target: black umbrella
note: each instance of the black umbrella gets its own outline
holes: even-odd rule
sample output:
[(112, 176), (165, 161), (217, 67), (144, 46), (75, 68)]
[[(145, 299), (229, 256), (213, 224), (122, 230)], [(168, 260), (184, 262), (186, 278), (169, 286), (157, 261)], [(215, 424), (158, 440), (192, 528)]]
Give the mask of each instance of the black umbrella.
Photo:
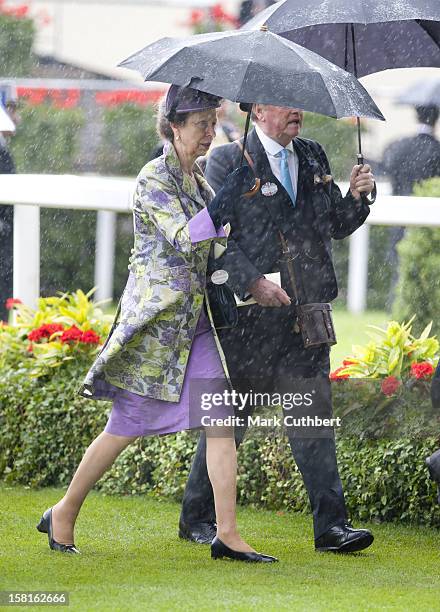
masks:
[(397, 104), (406, 104), (414, 106), (422, 106), (429, 107), (433, 106), (440, 107), (440, 76), (436, 78), (425, 79), (418, 81), (403, 92), (399, 96), (397, 99)]
[[(256, 29), (264, 24), (272, 31), (312, 50), (358, 77), (392, 68), (431, 66), (440, 68), (440, 0), (321, 0), (282, 0), (262, 11), (242, 27), (244, 31)], [(361, 155), (360, 123), (358, 118), (359, 157)]]
[[(147, 46), (118, 65), (139, 71), (145, 80), (172, 83), (183, 86), (188, 86), (241, 103), (259, 103), (298, 108), (337, 118), (359, 116), (384, 120), (383, 116), (371, 97), (355, 77), (313, 52), (262, 28), (257, 31), (233, 31), (209, 33), (182, 38), (164, 38)], [(251, 113), (248, 112), (245, 139)]]

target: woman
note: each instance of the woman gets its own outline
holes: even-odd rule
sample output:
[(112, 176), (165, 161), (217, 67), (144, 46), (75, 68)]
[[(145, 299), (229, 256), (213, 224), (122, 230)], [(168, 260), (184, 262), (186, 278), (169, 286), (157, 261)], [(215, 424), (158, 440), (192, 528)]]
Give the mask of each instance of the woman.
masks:
[[(211, 379), (216, 381), (214, 391), (227, 388), (225, 375), (204, 306), (207, 261), (213, 239), (224, 240), (222, 221), (228, 214), (235, 198), (249, 190), (253, 182), (249, 168), (238, 169), (228, 177), (225, 185), (216, 197), (195, 164), (196, 158), (206, 154), (215, 135), (216, 111), (220, 104), (219, 98), (191, 89), (171, 85), (159, 115), (160, 135), (167, 140), (162, 156), (148, 163), (139, 175), (134, 200), (134, 245), (129, 267), (130, 273), (113, 328), (102, 350), (85, 379), (82, 394), (87, 397), (113, 400), (112, 411), (105, 429), (88, 448), (64, 497), (44, 514), (36, 529), (48, 534), (50, 548), (64, 552), (78, 553), (73, 536), (74, 524), (86, 495), (126, 446), (139, 436), (169, 433), (200, 426), (199, 408), (190, 403), (190, 380)], [(214, 491), (218, 532), (211, 546), (211, 557), (217, 558), (227, 557), (245, 561), (272, 562), (275, 558), (255, 552), (240, 536), (236, 524), (236, 450), (232, 428), (207, 427), (207, 469)], [(222, 406), (215, 416), (229, 416), (231, 408)]]

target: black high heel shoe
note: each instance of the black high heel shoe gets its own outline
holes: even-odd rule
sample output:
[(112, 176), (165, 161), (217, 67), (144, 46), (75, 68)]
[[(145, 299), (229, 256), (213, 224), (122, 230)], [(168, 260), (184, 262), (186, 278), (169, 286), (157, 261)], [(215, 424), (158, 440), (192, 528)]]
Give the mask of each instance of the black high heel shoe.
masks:
[(211, 544), (211, 558), (214, 559), (229, 558), (235, 560), (248, 562), (267, 563), (278, 562), (278, 558), (260, 553), (254, 552), (242, 552), (233, 550), (227, 546), (217, 537), (215, 537)]
[(68, 545), (59, 543), (53, 538), (52, 517), (52, 508), (50, 508), (45, 511), (36, 527), (39, 532), (43, 533), (47, 533), (49, 545), (52, 550), (54, 550), (65, 553), (80, 554), (80, 552), (74, 545)]

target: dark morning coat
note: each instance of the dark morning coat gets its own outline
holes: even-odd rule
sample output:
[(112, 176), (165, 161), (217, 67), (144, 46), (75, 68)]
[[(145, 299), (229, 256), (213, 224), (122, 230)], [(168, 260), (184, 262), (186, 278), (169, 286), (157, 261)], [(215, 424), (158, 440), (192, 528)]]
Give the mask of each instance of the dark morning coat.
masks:
[[(321, 177), (332, 174), (326, 155), (320, 144), (314, 141), (298, 137), (293, 142), (299, 161), (297, 197), (295, 209), (286, 191), (273, 174), (265, 151), (254, 129), (249, 135), (246, 148), (254, 163), (254, 172), (261, 181), (261, 186), (267, 183), (274, 183), (279, 191), (273, 196), (264, 196), (261, 190), (251, 199), (242, 198), (235, 204), (234, 213), (230, 219), (231, 229), (226, 252), (216, 261), (216, 266), (225, 269), (229, 274), (228, 283), (237, 295), (244, 297), (250, 284), (261, 275), (279, 270), (281, 251), (278, 228), (280, 228), (289, 240), (293, 251), (306, 253), (301, 268), (305, 294), (302, 301), (311, 302), (329, 302), (337, 296), (338, 289), (332, 258), (332, 239), (341, 239), (349, 235), (362, 225), (369, 213), (369, 206), (361, 200), (357, 201), (350, 193), (343, 197), (339, 188), (332, 180), (325, 185)], [(233, 143), (215, 148), (209, 157), (206, 169), (206, 179), (217, 192), (228, 174), (239, 166), (241, 153), (237, 144)]]

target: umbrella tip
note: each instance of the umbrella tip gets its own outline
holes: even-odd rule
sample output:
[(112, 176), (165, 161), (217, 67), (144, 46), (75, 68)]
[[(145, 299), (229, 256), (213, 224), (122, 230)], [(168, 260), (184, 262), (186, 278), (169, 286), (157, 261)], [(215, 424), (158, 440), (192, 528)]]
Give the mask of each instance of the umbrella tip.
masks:
[(268, 27), (267, 25), (263, 25), (260, 27), (260, 31), (266, 32), (267, 30), (268, 32)]

